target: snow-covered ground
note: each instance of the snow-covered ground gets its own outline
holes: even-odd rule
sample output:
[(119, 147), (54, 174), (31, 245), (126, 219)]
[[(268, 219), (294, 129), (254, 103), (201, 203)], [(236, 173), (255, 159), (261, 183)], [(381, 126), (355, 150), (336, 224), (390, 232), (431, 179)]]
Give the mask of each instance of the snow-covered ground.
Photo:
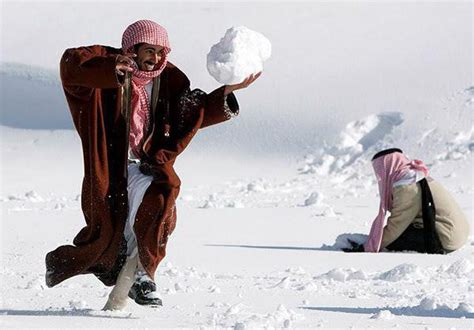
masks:
[[(344, 238), (366, 234), (377, 209), (376, 187), (371, 179), (362, 175), (346, 177), (339, 172), (329, 177), (301, 169), (317, 167), (303, 162), (300, 169), (277, 162), (240, 158), (246, 168), (231, 162), (220, 162), (224, 169), (210, 168), (205, 164), (218, 162), (214, 159), (201, 160), (197, 169), (191, 161), (178, 165), (178, 172), (183, 173), (184, 188), (178, 203), (179, 221), (168, 247), (169, 252), (156, 277), (165, 306), (159, 309), (149, 309), (130, 303), (126, 312), (114, 313), (101, 312), (109, 290), (90, 275), (73, 278), (52, 289), (45, 288), (43, 256), (60, 244), (69, 243), (83, 225), (79, 199), (80, 177), (82, 171), (78, 140), (72, 131), (27, 131), (2, 127), (6, 147), (2, 147), (3, 177), (1, 202), (2, 208), (2, 327), (77, 327), (232, 327), (239, 328), (272, 327), (392, 327), (444, 327), (469, 328), (473, 321), (474, 264), (472, 258), (474, 247), (473, 237), (465, 248), (446, 256), (432, 256), (410, 253), (346, 254), (338, 250), (344, 246)], [(472, 220), (472, 154), (463, 160), (440, 160), (433, 175), (443, 181), (453, 192), (468, 215)], [(197, 170), (200, 179), (186, 180), (186, 171), (196, 175)], [(281, 175), (270, 174), (279, 167)]]
[[(124, 312), (101, 312), (110, 290), (90, 275), (75, 277), (49, 290), (44, 283), (44, 256), (48, 251), (71, 241), (84, 224), (80, 206), (80, 187), (83, 170), (79, 139), (72, 127), (55, 68), (62, 50), (70, 46), (100, 42), (117, 46), (124, 27), (140, 17), (125, 8), (107, 9), (114, 18), (101, 24), (105, 30), (96, 32), (97, 18), (78, 3), (31, 5), (2, 3), (2, 60), (24, 64), (3, 63), (0, 70), (1, 112), (1, 283), (0, 328), (231, 328), (236, 329), (273, 328), (470, 328), (474, 327), (473, 136), (474, 88), (472, 82), (472, 3), (409, 3), (232, 4), (200, 3), (188, 4), (148, 4), (151, 18), (168, 28), (173, 47), (172, 60), (188, 73), (195, 86), (209, 90), (216, 86), (206, 71), (205, 59), (210, 46), (232, 25), (244, 25), (262, 33), (272, 41), (272, 55), (261, 78), (250, 89), (236, 93), (243, 111), (240, 117), (219, 127), (203, 130), (175, 165), (184, 185), (178, 201), (178, 225), (170, 240), (166, 258), (155, 276), (165, 306), (150, 310), (131, 301)], [(410, 156), (425, 160), (432, 168), (432, 175), (451, 191), (472, 223), (468, 245), (446, 257), (406, 253), (347, 254), (340, 251), (347, 237), (363, 240), (378, 209), (377, 189), (369, 160), (375, 151), (390, 146), (400, 146)], [(48, 49), (30, 60), (18, 47), (26, 43), (36, 44), (35, 32), (43, 38), (52, 38)], [(60, 32), (56, 27), (57, 22), (46, 19), (51, 11), (63, 18)], [(27, 29), (13, 19), (21, 14), (30, 25)], [(79, 29), (77, 23), (87, 17), (90, 23)], [(197, 25), (188, 22), (197, 22), (203, 33), (191, 34)], [(96, 12), (104, 14), (106, 6), (98, 3)]]

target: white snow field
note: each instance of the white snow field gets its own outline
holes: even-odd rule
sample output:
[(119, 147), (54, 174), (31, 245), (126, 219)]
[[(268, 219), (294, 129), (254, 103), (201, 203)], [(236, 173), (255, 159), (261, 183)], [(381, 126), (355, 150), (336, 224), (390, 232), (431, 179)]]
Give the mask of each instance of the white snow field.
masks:
[[(0, 328), (151, 328), (238, 329), (327, 328), (472, 329), (474, 325), (474, 268), (473, 201), (474, 99), (472, 39), (473, 6), (471, 2), (412, 2), (220, 3), (200, 2), (180, 3), (140, 2), (116, 4), (97, 2), (2, 2), (1, 21), (0, 111), (1, 147), (1, 191)], [(78, 276), (49, 289), (44, 283), (45, 253), (71, 241), (84, 224), (80, 203), (80, 189), (83, 172), (80, 140), (74, 132), (58, 77), (57, 66), (62, 52), (69, 47), (99, 43), (119, 46), (122, 32), (129, 23), (145, 18), (155, 20), (168, 29), (172, 46), (171, 61), (187, 72), (194, 86), (209, 91), (218, 86), (206, 69), (206, 53), (230, 26), (244, 26), (265, 35), (272, 42), (272, 56), (265, 64), (264, 74), (248, 89), (236, 92), (241, 108), (240, 116), (225, 124), (202, 130), (175, 165), (183, 183), (178, 205), (178, 225), (168, 244), (168, 254), (156, 273), (156, 281), (165, 306), (153, 310), (131, 302), (123, 312), (101, 312), (110, 290), (91, 275)], [(340, 251), (348, 237), (363, 242), (378, 211), (378, 192), (369, 159), (377, 150), (394, 146), (401, 147), (410, 157), (422, 159), (432, 168), (431, 174), (451, 191), (471, 222), (469, 242), (462, 249), (445, 256), (410, 253), (347, 254)]]

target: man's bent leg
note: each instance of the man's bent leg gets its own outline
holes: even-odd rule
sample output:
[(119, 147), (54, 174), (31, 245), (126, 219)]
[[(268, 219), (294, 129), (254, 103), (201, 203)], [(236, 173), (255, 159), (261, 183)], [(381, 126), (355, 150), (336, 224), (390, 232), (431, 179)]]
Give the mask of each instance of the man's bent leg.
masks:
[(138, 261), (138, 254), (136, 254), (132, 257), (128, 257), (118, 276), (117, 282), (112, 290), (109, 295), (108, 301), (102, 310), (121, 310), (126, 306), (128, 297), (128, 293), (134, 282), (135, 277), (135, 273), (137, 269)]
[(424, 241), (423, 232), (423, 228), (416, 228), (412, 223), (396, 240), (387, 246), (387, 250), (396, 251), (415, 251), (421, 253), (425, 253), (426, 251)]

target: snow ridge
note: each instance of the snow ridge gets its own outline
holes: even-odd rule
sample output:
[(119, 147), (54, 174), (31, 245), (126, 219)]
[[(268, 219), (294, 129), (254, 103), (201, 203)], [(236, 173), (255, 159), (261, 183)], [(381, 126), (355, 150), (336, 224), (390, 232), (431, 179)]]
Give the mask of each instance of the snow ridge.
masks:
[(0, 76), (20, 77), (30, 81), (39, 81), (47, 85), (60, 86), (59, 72), (41, 67), (23, 64), (19, 63), (7, 62), (0, 62)]
[(370, 151), (388, 144), (390, 135), (394, 128), (404, 123), (403, 114), (399, 112), (383, 112), (378, 114), (373, 115), (348, 123), (345, 128), (340, 134), (338, 140), (334, 146), (324, 148), (318, 152), (320, 157), (309, 159), (301, 170), (302, 174), (311, 173), (315, 173), (320, 175), (324, 175), (344, 172), (344, 170), (353, 164), (359, 159)]

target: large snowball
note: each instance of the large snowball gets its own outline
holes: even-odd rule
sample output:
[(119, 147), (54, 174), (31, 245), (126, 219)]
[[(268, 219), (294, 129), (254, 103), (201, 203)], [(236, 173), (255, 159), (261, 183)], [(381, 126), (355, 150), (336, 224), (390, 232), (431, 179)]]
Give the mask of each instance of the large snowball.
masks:
[(207, 68), (210, 74), (219, 82), (226, 85), (234, 84), (242, 82), (247, 76), (263, 71), (263, 62), (270, 58), (271, 52), (271, 43), (266, 37), (259, 33), (251, 30), (243, 26), (239, 27), (233, 27), (227, 30), (220, 42), (212, 46), (207, 56)]

